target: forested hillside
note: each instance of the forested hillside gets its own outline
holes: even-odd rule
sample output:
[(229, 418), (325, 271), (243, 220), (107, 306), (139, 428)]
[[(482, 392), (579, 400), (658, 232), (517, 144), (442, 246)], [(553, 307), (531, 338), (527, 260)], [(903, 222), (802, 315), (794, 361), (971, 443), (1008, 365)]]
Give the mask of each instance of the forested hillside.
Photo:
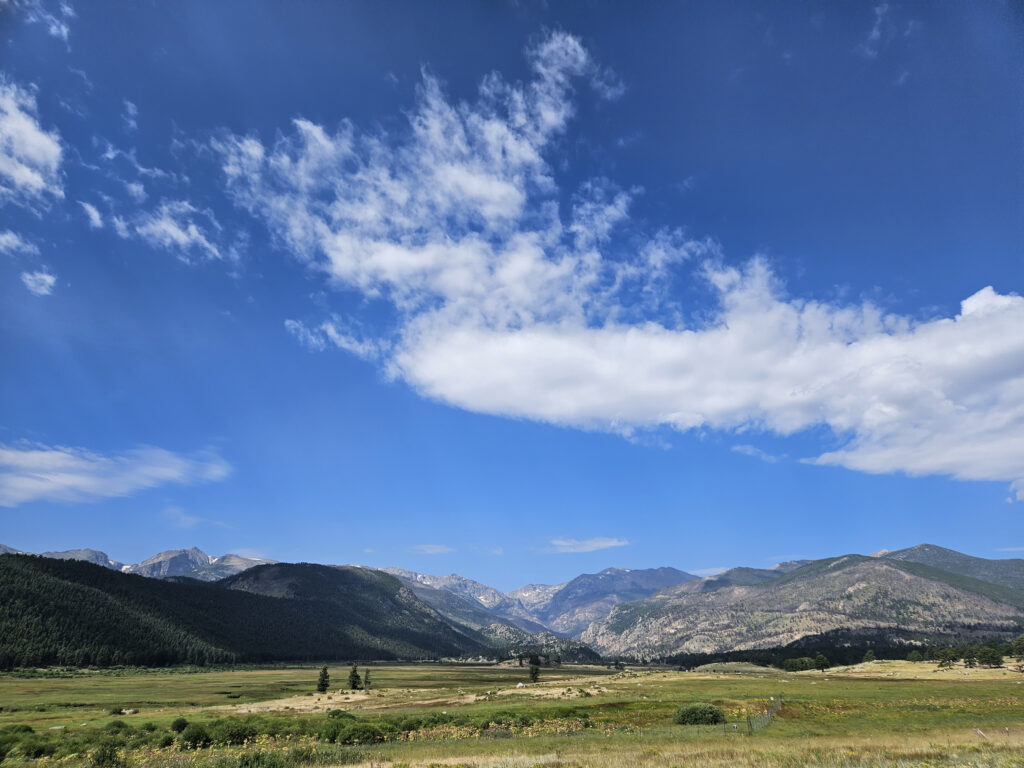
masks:
[[(335, 589), (335, 594), (283, 599), (212, 584), (171, 582), (120, 573), (86, 562), (7, 554), (0, 557), (0, 669), (14, 666), (138, 664), (142, 665), (207, 664), (234, 662), (425, 658), (481, 652), (481, 643), (456, 631), (391, 577), (372, 572), (341, 574), (347, 590)], [(289, 566), (293, 576), (322, 566)], [(313, 577), (323, 581), (322, 572)]]

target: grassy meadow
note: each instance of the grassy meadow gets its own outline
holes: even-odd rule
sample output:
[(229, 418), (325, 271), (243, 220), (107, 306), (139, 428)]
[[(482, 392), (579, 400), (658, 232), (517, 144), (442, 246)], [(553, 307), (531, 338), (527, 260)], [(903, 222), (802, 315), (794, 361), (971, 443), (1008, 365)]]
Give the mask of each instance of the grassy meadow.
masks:
[[(570, 666), (542, 670), (538, 683), (529, 684), (527, 667), (475, 665), (372, 665), (370, 691), (344, 691), (348, 667), (331, 666), (331, 689), (324, 695), (315, 693), (318, 668), (110, 671), (0, 675), (0, 747), (5, 753), (3, 767), (25, 764), (83, 766), (173, 766), (183, 768), (289, 768), (300, 765), (360, 765), (388, 768), (442, 766), (567, 768), (571, 766), (669, 768), (673, 766), (1024, 766), (1024, 675), (1010, 669), (937, 670), (931, 663), (876, 662), (828, 671), (792, 673), (743, 665), (723, 665), (687, 671)], [(676, 707), (687, 702), (713, 702), (725, 711), (728, 723), (715, 726), (679, 726), (671, 721)], [(753, 734), (747, 734), (747, 716), (763, 712), (778, 695), (785, 703), (773, 723)], [(207, 734), (193, 745), (187, 741), (194, 732)]]

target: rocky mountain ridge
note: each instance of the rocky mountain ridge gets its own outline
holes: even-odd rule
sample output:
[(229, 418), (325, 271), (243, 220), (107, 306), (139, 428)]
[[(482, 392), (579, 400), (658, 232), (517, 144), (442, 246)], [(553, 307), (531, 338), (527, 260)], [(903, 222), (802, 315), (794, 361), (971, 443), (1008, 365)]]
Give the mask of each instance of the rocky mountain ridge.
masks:
[[(155, 578), (186, 577), (206, 581), (215, 581), (259, 565), (277, 562), (269, 559), (246, 557), (230, 553), (219, 557), (209, 555), (195, 547), (186, 549), (168, 550), (159, 553), (137, 564), (127, 564), (112, 559), (103, 551), (86, 548), (43, 552), (38, 555), (51, 559), (83, 561), (93, 563), (112, 570)], [(0, 544), (0, 554), (34, 554), (25, 552)]]

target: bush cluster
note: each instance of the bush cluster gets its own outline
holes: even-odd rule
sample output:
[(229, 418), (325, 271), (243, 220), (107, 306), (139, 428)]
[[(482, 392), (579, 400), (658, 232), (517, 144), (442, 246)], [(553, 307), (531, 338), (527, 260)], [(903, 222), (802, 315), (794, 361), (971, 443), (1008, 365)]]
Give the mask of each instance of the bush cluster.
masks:
[(687, 725), (711, 725), (725, 723), (726, 719), (724, 712), (720, 707), (709, 703), (695, 703), (680, 706), (674, 713), (673, 720), (676, 724)]

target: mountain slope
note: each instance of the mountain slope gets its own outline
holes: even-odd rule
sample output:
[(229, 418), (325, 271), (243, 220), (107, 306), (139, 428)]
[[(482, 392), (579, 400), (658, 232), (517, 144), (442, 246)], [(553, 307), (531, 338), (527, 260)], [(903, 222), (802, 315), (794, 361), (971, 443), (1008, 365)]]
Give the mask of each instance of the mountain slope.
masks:
[(493, 624), (480, 631), (492, 646), (503, 651), (506, 657), (527, 657), (532, 655), (545, 656), (558, 662), (581, 663), (600, 663), (601, 657), (594, 651), (583, 643), (548, 632), (530, 633), (517, 627), (501, 624)]
[(918, 563), (976, 579), (1024, 591), (1024, 559), (988, 559), (975, 557), (931, 544), (922, 544), (908, 549), (888, 552), (882, 555), (884, 559)]
[(437, 612), (422, 602), (398, 579), (381, 571), (352, 566), (333, 566), (277, 563), (254, 567), (218, 582), (220, 588), (295, 601), (320, 602), (331, 604), (340, 610), (343, 620), (368, 638), (401, 638), (403, 642), (417, 648), (443, 649), (449, 656), (483, 651), (481, 642), (452, 626)]
[(644, 598), (663, 589), (697, 579), (692, 575), (667, 566), (663, 568), (635, 570), (615, 568), (608, 568), (596, 574), (584, 574), (573, 579), (555, 593), (547, 603), (535, 610), (537, 616), (549, 627), (556, 631), (570, 635), (577, 635), (595, 621), (606, 617), (615, 605)]
[(40, 556), (54, 559), (75, 560), (79, 560), (89, 562), (115, 570), (121, 570), (125, 565), (117, 561), (113, 561), (105, 552), (91, 549), (73, 549), (56, 552), (44, 552)]
[(382, 570), (395, 576), (412, 589), (417, 596), (449, 619), (476, 629), (495, 623), (512, 624), (530, 632), (538, 632), (548, 630), (521, 602), (479, 582), (454, 574), (440, 576), (425, 574), (394, 567), (389, 567)]
[[(892, 639), (945, 639), (1018, 634), (1024, 624), (1024, 609), (984, 595), (993, 585), (967, 581), (936, 569), (856, 555), (815, 561), (760, 585), (730, 586), (700, 591), (687, 584), (663, 591), (647, 599), (615, 607), (607, 618), (594, 624), (580, 638), (605, 655), (660, 657), (681, 653), (702, 653), (782, 646), (804, 638), (843, 629), (849, 635), (883, 632)], [(1017, 602), (1012, 592), (1003, 595)]]
[(267, 559), (250, 558), (229, 554), (219, 557), (210, 556), (197, 548), (193, 547), (188, 549), (168, 550), (157, 554), (138, 564), (124, 566), (123, 571), (153, 578), (164, 578), (174, 576), (185, 576), (205, 581), (214, 581), (227, 577), (258, 565), (275, 562)]
[[(341, 573), (329, 567), (293, 565), (228, 584), (181, 583), (120, 573), (87, 562), (5, 554), (0, 557), (0, 666), (145, 664), (150, 665), (233, 662), (424, 658), (482, 652), (482, 644), (457, 631), (389, 576), (373, 572)], [(274, 564), (257, 569), (278, 569)]]

